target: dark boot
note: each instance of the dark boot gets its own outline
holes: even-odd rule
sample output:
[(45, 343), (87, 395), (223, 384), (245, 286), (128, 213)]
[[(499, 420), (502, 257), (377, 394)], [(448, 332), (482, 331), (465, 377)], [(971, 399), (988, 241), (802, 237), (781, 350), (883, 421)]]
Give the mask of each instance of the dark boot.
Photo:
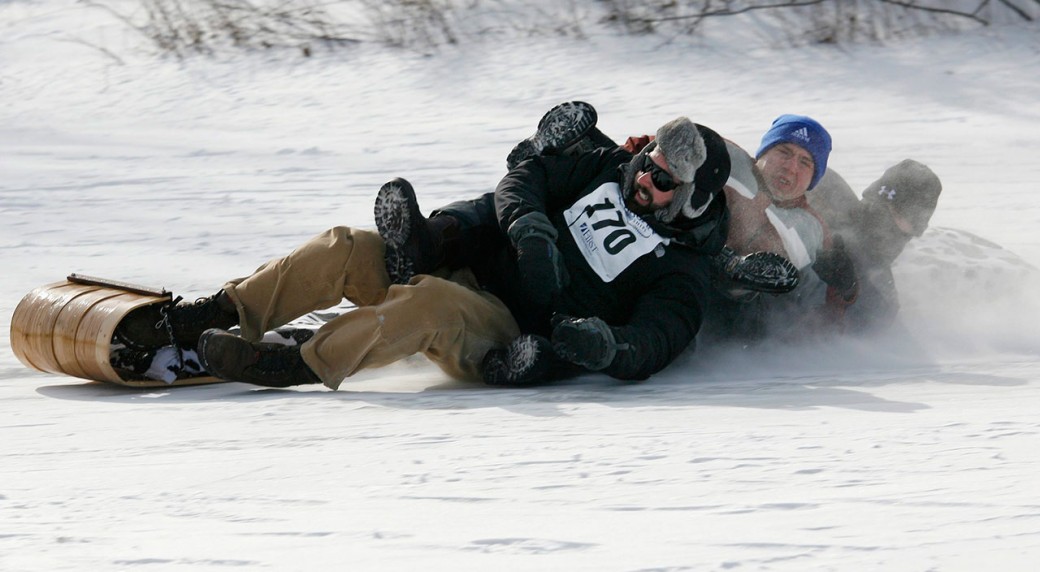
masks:
[(299, 346), (290, 346), (274, 343), (253, 343), (223, 330), (214, 328), (205, 331), (199, 339), (198, 354), (203, 369), (213, 376), (230, 381), (235, 381), (270, 387), (287, 387), (297, 385), (322, 383), (321, 381), (303, 361)]
[(378, 231), (386, 244), (385, 258), (387, 270), (392, 283), (405, 285), (415, 274), (428, 274), (444, 263), (443, 243), (458, 233), (458, 224), (454, 217), (443, 215), (427, 218), (423, 216), (418, 206), (414, 190), (409, 182), (399, 177), (382, 186), (377, 194), (374, 211), (374, 216)]
[(724, 247), (721, 253), (713, 257), (713, 263), (723, 278), (747, 290), (770, 293), (786, 293), (794, 289), (799, 284), (799, 271), (787, 258), (773, 252), (757, 252), (742, 256), (738, 255), (729, 247)]
[(163, 346), (174, 345), (190, 348), (195, 347), (202, 332), (210, 328), (229, 328), (239, 323), (238, 311), (229, 296), (222, 290), (212, 296), (198, 299), (191, 303), (180, 302), (173, 305), (153, 305), (140, 308), (129, 313), (116, 328), (115, 338), (129, 347), (136, 349), (156, 349)]
[(543, 337), (534, 335), (522, 335), (511, 342), (504, 348), (491, 350), (485, 355), (482, 365), (485, 384), (496, 386), (524, 386), (547, 381), (554, 361), (554, 354), (549, 340)]
[(585, 136), (594, 128), (598, 119), (596, 111), (590, 104), (579, 101), (561, 103), (549, 110), (540, 120), (535, 134), (517, 144), (507, 157), (507, 168), (511, 170), (522, 161), (537, 155), (548, 154), (565, 154), (570, 148), (580, 144)]

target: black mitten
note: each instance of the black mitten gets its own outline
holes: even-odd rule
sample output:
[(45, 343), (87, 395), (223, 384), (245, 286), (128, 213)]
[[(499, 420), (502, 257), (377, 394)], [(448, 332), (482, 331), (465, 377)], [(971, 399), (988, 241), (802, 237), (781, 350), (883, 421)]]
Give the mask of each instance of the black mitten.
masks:
[(532, 212), (521, 217), (511, 224), (508, 230), (508, 234), (517, 252), (518, 263), (523, 288), (529, 300), (539, 308), (547, 308), (567, 284), (569, 278), (560, 253), (555, 243), (558, 233), (544, 213)]
[(613, 330), (599, 317), (584, 318), (576, 318), (558, 315), (552, 319), (553, 329), (551, 339), (553, 349), (560, 358), (594, 371), (602, 370), (612, 364), (618, 349)]
[(817, 256), (812, 268), (821, 279), (847, 297), (856, 288), (857, 278), (853, 261), (845, 249), (843, 240), (840, 236), (834, 235), (832, 247), (828, 250), (819, 249)]

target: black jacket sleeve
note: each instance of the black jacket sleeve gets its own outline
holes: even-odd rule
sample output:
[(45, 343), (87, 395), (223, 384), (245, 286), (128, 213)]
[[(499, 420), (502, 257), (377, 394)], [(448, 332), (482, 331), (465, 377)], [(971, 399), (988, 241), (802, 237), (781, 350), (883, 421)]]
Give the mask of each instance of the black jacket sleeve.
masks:
[(537, 156), (520, 163), (501, 180), (495, 191), (495, 203), (499, 223), (503, 232), (508, 232), (509, 226), (519, 218), (531, 212), (541, 212), (551, 216), (567, 207), (588, 190), (589, 186), (598, 179), (617, 179), (617, 167), (631, 160), (631, 154), (620, 148), (598, 149), (576, 157), (562, 156)]
[(675, 360), (695, 338), (703, 321), (703, 304), (707, 298), (710, 282), (709, 261), (704, 257), (690, 258), (691, 268), (663, 276), (639, 297), (632, 315), (625, 325), (611, 328), (620, 347), (614, 360), (603, 372), (618, 379), (643, 380), (663, 369)]

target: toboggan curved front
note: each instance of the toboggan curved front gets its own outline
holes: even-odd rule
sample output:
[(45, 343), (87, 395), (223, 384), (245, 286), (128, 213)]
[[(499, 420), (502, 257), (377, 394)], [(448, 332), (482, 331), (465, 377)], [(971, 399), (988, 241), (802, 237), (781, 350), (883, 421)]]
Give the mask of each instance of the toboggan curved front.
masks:
[(170, 293), (153, 291), (119, 283), (116, 287), (93, 279), (83, 280), (72, 274), (69, 279), (37, 288), (25, 296), (16, 307), (11, 323), (11, 346), (17, 358), (25, 365), (36, 370), (135, 387), (158, 387), (219, 382), (214, 376), (180, 379), (168, 384), (161, 381), (134, 378), (130, 372), (117, 370), (111, 363), (113, 335), (120, 322), (132, 311), (146, 305), (168, 303), (171, 299)]

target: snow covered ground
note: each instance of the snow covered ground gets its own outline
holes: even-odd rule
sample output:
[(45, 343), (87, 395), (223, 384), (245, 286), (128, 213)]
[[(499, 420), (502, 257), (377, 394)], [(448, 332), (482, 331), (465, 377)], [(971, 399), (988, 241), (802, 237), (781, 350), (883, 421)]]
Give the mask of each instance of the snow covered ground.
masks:
[[(999, 27), (890, 45), (767, 49), (719, 43), (596, 35), (585, 41), (539, 39), (445, 49), (430, 56), (367, 46), (308, 59), (276, 54), (177, 61), (141, 53), (139, 39), (102, 11), (65, 0), (0, 3), (0, 360), (0, 570), (307, 570), (329, 568), (360, 570), (1033, 570), (1040, 555), (1040, 311), (1034, 267), (1040, 266), (1040, 37), (1035, 26)], [(868, 340), (834, 340), (826, 346), (701, 347), (646, 384), (626, 385), (595, 375), (535, 390), (496, 390), (450, 382), (420, 357), (349, 381), (340, 389), (267, 390), (239, 384), (137, 391), (30, 371), (9, 352), (10, 315), (25, 292), (77, 272), (163, 286), (187, 297), (205, 295), (333, 224), (372, 226), (372, 195), (383, 181), (402, 175), (414, 182), (425, 209), (490, 189), (504, 172), (504, 156), (552, 104), (582, 98), (598, 106), (603, 130), (616, 137), (647, 132), (683, 113), (751, 149), (776, 114), (812, 114), (829, 128), (836, 142), (830, 165), (860, 190), (902, 157), (929, 163), (945, 183), (933, 230), (899, 263), (906, 331)], [(1001, 246), (975, 242), (963, 230)]]

